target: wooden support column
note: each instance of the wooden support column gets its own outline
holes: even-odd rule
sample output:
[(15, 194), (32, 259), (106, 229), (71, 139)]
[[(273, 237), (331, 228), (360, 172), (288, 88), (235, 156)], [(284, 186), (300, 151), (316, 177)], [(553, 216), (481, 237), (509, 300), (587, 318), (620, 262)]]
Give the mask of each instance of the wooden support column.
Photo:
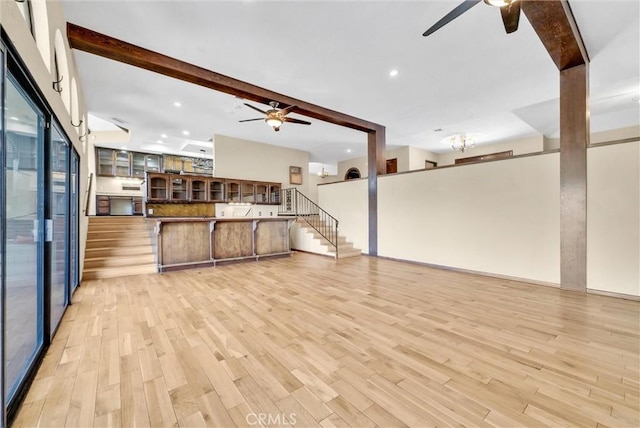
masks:
[(385, 148), (386, 144), (385, 127), (379, 126), (375, 130), (368, 133), (368, 204), (369, 208), (368, 213), (368, 222), (369, 256), (378, 256), (378, 215), (377, 180), (378, 174), (386, 174), (386, 163)]
[(587, 253), (587, 148), (589, 141), (588, 81), (588, 64), (584, 64), (560, 71), (560, 158), (561, 234), (561, 287), (582, 291), (586, 291)]
[(566, 0), (521, 1), (522, 9), (560, 72), (560, 190), (561, 206), (560, 215), (561, 219), (560, 238), (561, 243), (560, 260), (561, 288), (586, 291), (586, 237), (587, 181), (586, 150), (589, 140), (588, 68), (589, 58), (569, 4)]

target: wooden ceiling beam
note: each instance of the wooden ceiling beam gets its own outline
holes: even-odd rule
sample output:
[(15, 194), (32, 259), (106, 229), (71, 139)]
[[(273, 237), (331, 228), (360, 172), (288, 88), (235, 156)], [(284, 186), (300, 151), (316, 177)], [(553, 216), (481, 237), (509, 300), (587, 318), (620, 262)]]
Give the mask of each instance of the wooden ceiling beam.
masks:
[(90, 53), (174, 78), (235, 96), (244, 99), (268, 105), (270, 101), (277, 101), (283, 109), (292, 105), (298, 106), (293, 112), (312, 118), (365, 132), (384, 130), (383, 126), (281, 94), (165, 55), (132, 44), (71, 23), (67, 23), (67, 36), (71, 48)]
[(566, 0), (522, 0), (521, 8), (556, 65), (560, 71), (568, 69), (578, 65), (587, 64), (590, 60), (570, 7)]

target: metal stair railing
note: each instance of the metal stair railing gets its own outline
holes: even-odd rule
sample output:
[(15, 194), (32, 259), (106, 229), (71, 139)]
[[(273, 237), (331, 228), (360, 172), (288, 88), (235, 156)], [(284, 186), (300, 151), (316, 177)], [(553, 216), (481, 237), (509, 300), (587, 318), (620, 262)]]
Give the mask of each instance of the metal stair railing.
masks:
[(302, 193), (295, 188), (290, 188), (281, 190), (281, 201), (279, 209), (279, 215), (289, 215), (294, 216), (304, 221), (308, 224), (335, 248), (335, 257), (338, 258), (338, 220), (332, 216)]

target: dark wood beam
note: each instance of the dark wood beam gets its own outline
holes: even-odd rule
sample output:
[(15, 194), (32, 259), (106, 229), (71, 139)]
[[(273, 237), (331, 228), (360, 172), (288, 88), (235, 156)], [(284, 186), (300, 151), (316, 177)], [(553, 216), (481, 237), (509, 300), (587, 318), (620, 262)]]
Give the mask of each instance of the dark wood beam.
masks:
[(369, 220), (368, 218), (369, 230), (368, 234), (369, 240), (369, 247), (368, 252), (370, 256), (378, 256), (378, 217), (377, 215), (378, 211), (377, 206), (378, 202), (377, 193), (377, 176), (386, 173), (385, 138), (386, 129), (380, 125), (377, 130), (368, 132), (368, 190)]
[(582, 291), (586, 291), (587, 255), (587, 147), (589, 143), (588, 84), (588, 64), (584, 64), (560, 71), (560, 165), (561, 229), (561, 287)]
[(156, 52), (129, 43), (71, 23), (67, 23), (67, 35), (70, 47), (110, 59), (228, 94), (267, 105), (271, 101), (276, 101), (284, 108), (296, 104), (295, 113), (334, 124), (368, 133), (369, 187), (368, 191), (369, 209), (369, 255), (377, 256), (377, 174), (385, 174), (385, 128), (381, 125), (367, 121), (278, 93)]
[(297, 106), (296, 113), (309, 117), (331, 123), (365, 132), (375, 131), (380, 125), (300, 100), (182, 61), (132, 44), (94, 31), (71, 23), (67, 23), (67, 36), (71, 48), (86, 52), (131, 65), (228, 94), (267, 105), (271, 101), (277, 101), (283, 108), (293, 105)]
[(560, 71), (589, 62), (589, 58), (576, 23), (567, 0), (522, 0), (521, 8), (553, 60)]

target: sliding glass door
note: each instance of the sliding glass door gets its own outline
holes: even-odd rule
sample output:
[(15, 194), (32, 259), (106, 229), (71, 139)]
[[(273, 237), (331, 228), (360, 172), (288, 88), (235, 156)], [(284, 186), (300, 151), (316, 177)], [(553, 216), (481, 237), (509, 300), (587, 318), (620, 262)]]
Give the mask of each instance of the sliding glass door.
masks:
[(10, 402), (34, 361), (43, 345), (43, 297), (44, 179), (43, 175), (44, 167), (44, 116), (42, 111), (35, 105), (10, 74), (5, 82), (5, 130), (4, 195), (5, 199), (4, 270), (5, 312), (4, 316), (5, 348), (5, 381), (6, 401)]
[(69, 259), (69, 241), (68, 237), (69, 223), (69, 205), (70, 201), (69, 194), (69, 144), (57, 125), (53, 125), (51, 129), (51, 136), (49, 144), (49, 178), (48, 182), (49, 194), (48, 210), (45, 230), (49, 244), (48, 282), (50, 293), (49, 318), (50, 326), (49, 331), (52, 338), (58, 326), (67, 305), (70, 290)]
[(79, 205), (80, 201), (79, 192), (79, 169), (80, 171), (79, 157), (75, 149), (71, 149), (70, 166), (70, 199), (69, 218), (70, 222), (69, 227), (69, 233), (70, 251), (69, 255), (70, 269), (69, 267), (70, 276), (71, 296), (75, 289), (79, 284), (79, 242), (78, 238), (79, 232)]

